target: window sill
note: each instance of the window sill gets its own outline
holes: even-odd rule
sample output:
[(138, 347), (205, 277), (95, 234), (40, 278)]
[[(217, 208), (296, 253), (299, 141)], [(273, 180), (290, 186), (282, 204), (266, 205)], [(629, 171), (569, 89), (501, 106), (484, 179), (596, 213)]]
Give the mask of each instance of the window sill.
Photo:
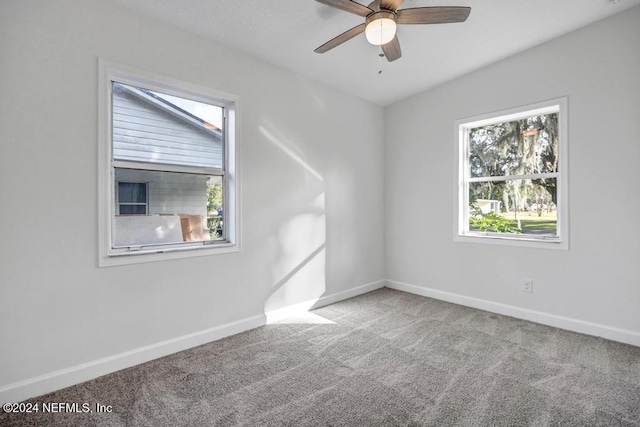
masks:
[(568, 243), (563, 241), (559, 238), (549, 238), (543, 239), (539, 238), (519, 237), (511, 235), (503, 235), (498, 233), (484, 232), (476, 232), (478, 233), (456, 234), (453, 241), (460, 242), (485, 244), (515, 247), (536, 248), (543, 249), (568, 250)]
[(203, 256), (207, 256), (239, 252), (241, 247), (236, 243), (218, 243), (220, 244), (192, 247), (194, 246), (168, 248), (164, 249), (154, 249), (128, 252), (110, 253), (99, 258), (99, 267), (106, 267), (154, 262)]

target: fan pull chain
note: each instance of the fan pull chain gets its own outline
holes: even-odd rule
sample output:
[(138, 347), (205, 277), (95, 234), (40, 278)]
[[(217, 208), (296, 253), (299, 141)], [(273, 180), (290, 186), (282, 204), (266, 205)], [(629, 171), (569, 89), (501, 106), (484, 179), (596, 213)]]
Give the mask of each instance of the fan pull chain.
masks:
[(382, 49), (382, 32), (383, 34), (382, 27), (382, 20), (379, 21), (380, 25), (380, 36), (379, 55), (378, 53), (379, 59), (379, 70), (378, 75), (382, 74), (382, 58), (384, 57), (384, 53)]

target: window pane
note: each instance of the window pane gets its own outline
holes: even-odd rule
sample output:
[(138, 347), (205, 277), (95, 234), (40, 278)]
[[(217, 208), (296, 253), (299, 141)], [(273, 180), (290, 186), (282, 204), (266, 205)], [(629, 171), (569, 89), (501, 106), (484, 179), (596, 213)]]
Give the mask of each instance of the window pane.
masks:
[(471, 177), (506, 176), (558, 172), (558, 113), (551, 113), (509, 122), (503, 122), (469, 129), (469, 164)]
[(113, 160), (159, 163), (171, 165), (210, 167), (222, 169), (224, 156), (222, 136), (223, 118), (223, 108), (213, 105), (125, 84), (113, 82), (112, 88), (113, 98)]
[(118, 185), (119, 197), (118, 199), (120, 203), (141, 203), (146, 204), (147, 199), (146, 192), (146, 183), (119, 182)]
[(121, 215), (145, 215), (146, 213), (146, 205), (120, 205), (119, 209)]
[(222, 180), (221, 176), (122, 168), (114, 168), (114, 179), (119, 183), (118, 187), (128, 189), (132, 186), (122, 184), (136, 184), (130, 181), (143, 181), (146, 187), (145, 202), (148, 198), (148, 205), (119, 203), (119, 215), (114, 216), (114, 246), (131, 246), (204, 241), (224, 237)]
[(542, 179), (510, 180), (494, 182), (475, 182), (469, 184), (469, 229), (473, 231), (505, 233), (509, 233), (533, 237), (557, 237), (557, 178), (552, 178)]

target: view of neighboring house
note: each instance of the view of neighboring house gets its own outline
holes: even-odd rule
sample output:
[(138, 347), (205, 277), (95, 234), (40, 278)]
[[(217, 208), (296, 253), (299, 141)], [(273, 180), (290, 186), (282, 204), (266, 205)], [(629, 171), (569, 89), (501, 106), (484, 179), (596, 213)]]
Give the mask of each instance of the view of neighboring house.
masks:
[[(114, 172), (115, 188), (115, 246), (181, 242), (185, 239), (178, 215), (200, 216), (201, 229), (206, 229), (207, 207), (207, 186), (217, 184), (217, 178), (201, 173), (179, 173), (180, 167), (220, 168), (223, 160), (222, 137), (221, 129), (171, 102), (175, 97), (132, 86), (113, 82), (113, 158), (117, 165), (127, 166), (130, 161), (134, 168), (116, 166)], [(208, 240), (208, 233), (203, 233), (196, 240)], [(157, 165), (167, 165), (163, 170), (155, 170)], [(150, 165), (149, 169), (139, 168), (143, 164)]]

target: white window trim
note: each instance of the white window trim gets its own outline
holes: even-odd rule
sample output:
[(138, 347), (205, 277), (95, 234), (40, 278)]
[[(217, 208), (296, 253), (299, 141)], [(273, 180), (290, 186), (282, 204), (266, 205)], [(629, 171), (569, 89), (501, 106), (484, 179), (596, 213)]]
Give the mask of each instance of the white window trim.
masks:
[[(458, 120), (454, 121), (454, 157), (457, 163), (454, 181), (454, 241), (462, 242), (550, 249), (569, 250), (569, 230), (568, 221), (569, 217), (568, 178), (568, 97), (563, 97), (537, 103)], [(558, 237), (549, 239), (494, 233), (468, 232), (468, 220), (465, 216), (462, 209), (468, 207), (468, 178), (469, 168), (467, 150), (467, 129), (502, 122), (509, 121), (535, 115), (551, 113), (558, 112), (559, 162), (557, 197), (558, 227), (557, 226)]]
[[(240, 227), (240, 152), (239, 148), (240, 130), (239, 118), (240, 100), (238, 96), (138, 69), (98, 57), (98, 232), (98, 267), (104, 267), (194, 257), (237, 252), (241, 250)], [(157, 247), (124, 254), (115, 253), (111, 248), (112, 222), (112, 206), (115, 189), (112, 164), (111, 93), (111, 82), (115, 80), (126, 84), (141, 86), (164, 93), (182, 96), (188, 95), (193, 100), (211, 103), (224, 107), (226, 113), (225, 122), (225, 134), (228, 148), (225, 152), (227, 167), (225, 174), (225, 225), (226, 241), (209, 244), (183, 244), (178, 247), (168, 248)]]

